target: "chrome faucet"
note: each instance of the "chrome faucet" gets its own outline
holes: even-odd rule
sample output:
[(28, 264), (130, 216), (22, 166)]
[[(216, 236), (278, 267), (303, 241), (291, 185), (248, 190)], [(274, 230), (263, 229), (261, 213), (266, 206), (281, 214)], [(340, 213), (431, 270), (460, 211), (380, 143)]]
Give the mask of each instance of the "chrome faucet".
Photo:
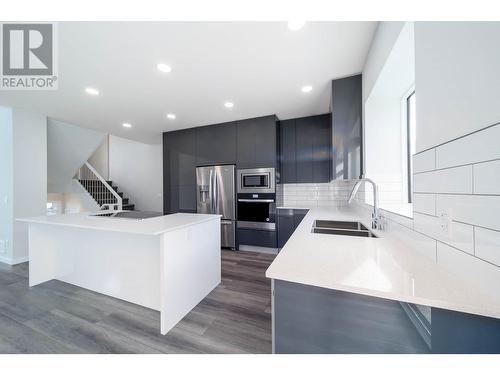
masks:
[(374, 181), (368, 178), (362, 178), (357, 181), (352, 190), (349, 197), (348, 201), (349, 205), (353, 200), (359, 188), (363, 182), (367, 182), (372, 184), (373, 188), (374, 200), (374, 207), (372, 215), (372, 229), (382, 229), (381, 217), (380, 216), (378, 202), (378, 188)]

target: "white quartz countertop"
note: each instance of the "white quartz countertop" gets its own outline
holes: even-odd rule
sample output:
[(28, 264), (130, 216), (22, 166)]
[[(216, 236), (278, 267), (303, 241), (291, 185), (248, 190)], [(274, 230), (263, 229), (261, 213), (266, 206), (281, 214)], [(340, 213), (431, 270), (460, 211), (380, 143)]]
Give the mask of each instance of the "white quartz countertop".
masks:
[(221, 215), (195, 214), (179, 213), (149, 218), (139, 220), (124, 218), (96, 217), (88, 216), (93, 213), (81, 213), (77, 214), (62, 214), (16, 219), (21, 222), (52, 225), (56, 225), (98, 230), (123, 232), (150, 235), (157, 235), (185, 227), (211, 220), (219, 219)]
[(400, 241), (385, 237), (383, 231), (374, 231), (380, 238), (369, 238), (311, 233), (313, 221), (317, 219), (360, 221), (369, 228), (370, 224), (349, 210), (336, 208), (312, 208), (292, 235), (266, 272), (266, 277), (286, 281), (412, 303), (486, 316), (500, 318), (500, 301), (480, 293), (475, 288), (448, 271), (438, 264), (406, 246)]

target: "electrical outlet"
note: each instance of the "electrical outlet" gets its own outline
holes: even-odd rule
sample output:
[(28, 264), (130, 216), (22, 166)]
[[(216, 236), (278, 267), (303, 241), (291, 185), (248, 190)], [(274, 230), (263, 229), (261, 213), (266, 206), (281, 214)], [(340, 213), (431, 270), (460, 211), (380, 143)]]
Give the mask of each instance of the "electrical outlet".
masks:
[(441, 229), (442, 232), (446, 234), (450, 234), (451, 230), (452, 222), (451, 212), (449, 211), (442, 211), (439, 216), (439, 220)]

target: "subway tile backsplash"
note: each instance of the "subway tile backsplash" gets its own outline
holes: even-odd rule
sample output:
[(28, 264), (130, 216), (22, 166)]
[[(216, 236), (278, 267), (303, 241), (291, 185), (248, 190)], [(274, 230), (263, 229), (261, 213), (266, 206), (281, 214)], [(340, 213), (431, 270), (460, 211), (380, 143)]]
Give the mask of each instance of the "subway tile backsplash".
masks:
[(498, 124), (444, 144), (436, 148), (436, 169), (447, 168), (467, 164), (472, 164), (495, 159), (500, 159), (500, 125)]
[(346, 180), (338, 180), (328, 183), (309, 183), (283, 184), (277, 191), (283, 196), (277, 200), (283, 202), (282, 207), (302, 207), (309, 208), (321, 206), (334, 206), (339, 207), (347, 204), (347, 200), (354, 184), (354, 181)]
[[(485, 293), (498, 296), (500, 281), (500, 123), (420, 153), (414, 156), (414, 174), (413, 219), (387, 211), (382, 210), (387, 236), (403, 243), (436, 262), (478, 288)], [(292, 207), (345, 206), (354, 183), (353, 181), (334, 181), (330, 183), (316, 184), (284, 184), (281, 190), (284, 206)], [(370, 188), (361, 186), (356, 200), (361, 213), (369, 221), (372, 208), (364, 203), (364, 191), (370, 196)], [(391, 194), (390, 186), (382, 183), (380, 194)]]
[[(413, 220), (382, 210), (387, 225), (385, 229), (388, 237), (398, 238), (415, 249), (486, 293), (498, 296), (500, 278), (500, 123), (415, 155), (413, 159), (414, 167)], [(371, 208), (361, 205), (366, 211)]]
[(457, 167), (414, 174), (414, 192), (435, 193), (457, 193), (472, 194), (472, 165)]

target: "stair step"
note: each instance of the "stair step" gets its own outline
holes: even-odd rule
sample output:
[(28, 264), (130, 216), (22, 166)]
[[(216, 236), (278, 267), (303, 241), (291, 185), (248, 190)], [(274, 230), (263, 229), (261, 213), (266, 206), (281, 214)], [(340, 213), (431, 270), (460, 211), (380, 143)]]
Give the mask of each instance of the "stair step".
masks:
[(133, 204), (124, 204), (122, 207), (123, 210), (128, 210), (133, 211), (135, 209), (135, 205)]
[(129, 198), (122, 198), (122, 204), (124, 205), (129, 204)]

